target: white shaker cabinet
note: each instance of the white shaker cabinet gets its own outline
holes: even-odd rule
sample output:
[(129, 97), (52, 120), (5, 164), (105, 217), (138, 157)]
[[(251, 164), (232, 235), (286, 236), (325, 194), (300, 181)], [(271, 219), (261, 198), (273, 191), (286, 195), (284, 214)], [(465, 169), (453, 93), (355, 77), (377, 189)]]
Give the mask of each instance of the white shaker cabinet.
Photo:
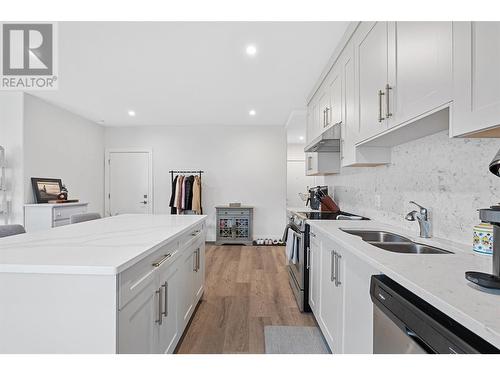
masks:
[[(354, 35), (355, 51), (357, 66), (359, 119), (360, 125), (359, 143), (386, 132), (391, 128), (404, 126), (407, 134), (400, 135), (401, 142), (421, 137), (442, 130), (442, 127), (431, 128), (422, 126), (415, 121), (447, 106), (452, 100), (452, 22), (363, 22)], [(413, 128), (405, 128), (411, 124), (416, 126)], [(398, 143), (397, 138), (394, 143)]]
[(319, 238), (311, 227), (310, 234), (310, 243), (308, 251), (309, 261), (309, 305), (313, 313), (318, 316), (319, 312), (320, 284), (321, 268), (320, 270), (321, 264), (320, 260), (321, 254), (321, 243)]
[(342, 82), (341, 67), (336, 65), (328, 75), (325, 84), (325, 89), (327, 98), (326, 102), (328, 106), (324, 109), (325, 111), (325, 118), (323, 128), (323, 130), (342, 123)]
[(384, 116), (388, 121), (389, 127), (393, 127), (425, 114), (448, 103), (452, 100), (452, 22), (423, 22), (388, 22), (388, 85), (385, 92)]
[(158, 318), (159, 295), (156, 293), (157, 279), (153, 277), (147, 281), (145, 286), (126, 306), (122, 308), (118, 315), (118, 347), (119, 353), (142, 354), (157, 353), (158, 330), (156, 322)]
[[(309, 104), (308, 109), (307, 119), (306, 134), (306, 145), (312, 140), (320, 135), (322, 131), (322, 127), (321, 126), (319, 113), (320, 113), (318, 100), (313, 98), (313, 101)], [(321, 121), (323, 121), (323, 117), (321, 117)]]
[(341, 133), (341, 163), (343, 167), (352, 166), (359, 166), (378, 165), (390, 163), (390, 149), (386, 147), (382, 147), (356, 146), (359, 136), (359, 114), (356, 97), (356, 68), (353, 43), (349, 43), (346, 47), (338, 63), (341, 67), (342, 81), (342, 109), (341, 114), (342, 118)]
[(344, 264), (341, 259), (338, 245), (329, 238), (325, 237), (321, 239), (321, 265), (320, 288), (319, 319), (319, 324), (326, 339), (333, 353), (343, 353), (343, 287), (341, 279), (344, 277)]
[(450, 132), (450, 136), (463, 136), (468, 135), (490, 137), (500, 137), (500, 131), (498, 127), (500, 123), (500, 22), (453, 22), (453, 47), (454, 69), (453, 73), (454, 94), (453, 114)]
[(178, 265), (178, 261), (175, 264), (167, 268), (159, 270), (159, 284), (160, 286), (158, 292), (156, 293), (161, 300), (160, 309), (161, 311), (158, 312), (161, 324), (159, 326), (158, 349), (158, 353), (172, 353), (174, 350), (180, 335), (180, 329), (178, 325), (178, 319), (177, 315), (178, 311), (177, 307), (178, 293), (181, 287), (179, 281), (180, 275)]
[(333, 353), (341, 354), (372, 353), (373, 349), (373, 308), (369, 290), (371, 275), (380, 274), (378, 270), (322, 232), (311, 226), (312, 234), (310, 252), (310, 293), (309, 300), (312, 311), (329, 346)]
[(354, 37), (355, 54), (357, 62), (358, 82), (358, 87), (357, 100), (359, 108), (360, 136), (360, 141), (374, 136), (386, 130), (388, 126), (384, 110), (386, 105), (384, 96), (388, 78), (388, 22), (363, 22), (359, 27)]
[(120, 301), (118, 333), (119, 342), (118, 347), (119, 353), (173, 353), (204, 291), (205, 241), (204, 224), (177, 240), (164, 246), (158, 251), (120, 275)]
[(344, 325), (343, 352), (350, 354), (369, 354), (373, 353), (373, 305), (370, 296), (370, 284), (371, 276), (381, 273), (378, 270), (349, 251), (341, 251), (342, 256), (341, 261), (344, 262), (345, 268), (344, 275), (340, 275), (341, 281), (346, 292), (344, 294)]

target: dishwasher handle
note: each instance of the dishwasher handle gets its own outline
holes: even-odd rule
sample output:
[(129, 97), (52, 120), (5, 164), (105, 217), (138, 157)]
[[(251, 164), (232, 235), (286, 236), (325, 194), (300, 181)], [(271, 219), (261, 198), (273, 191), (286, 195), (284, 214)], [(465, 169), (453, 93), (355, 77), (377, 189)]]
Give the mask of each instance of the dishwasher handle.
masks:
[(435, 352), (430, 346), (425, 343), (423, 339), (419, 336), (412, 330), (406, 326), (405, 327), (405, 332), (408, 337), (412, 340), (420, 347), (429, 354), (434, 354)]

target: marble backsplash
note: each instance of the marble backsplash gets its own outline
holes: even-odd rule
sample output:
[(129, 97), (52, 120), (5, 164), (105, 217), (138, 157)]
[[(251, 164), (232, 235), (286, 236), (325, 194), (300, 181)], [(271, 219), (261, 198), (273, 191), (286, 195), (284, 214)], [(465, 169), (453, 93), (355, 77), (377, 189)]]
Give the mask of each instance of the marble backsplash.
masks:
[(418, 223), (404, 220), (405, 214), (416, 208), (408, 202), (413, 200), (429, 209), (432, 223), (433, 236), (467, 244), (471, 244), (473, 226), (479, 222), (477, 209), (487, 207), (500, 201), (500, 179), (489, 172), (488, 165), (500, 146), (500, 139), (450, 139), (445, 131), (394, 147), (390, 165), (366, 168), (343, 168), (341, 175), (325, 177), (325, 183), (333, 190), (335, 198), (342, 210), (366, 216), (376, 220), (410, 230), (418, 234)]

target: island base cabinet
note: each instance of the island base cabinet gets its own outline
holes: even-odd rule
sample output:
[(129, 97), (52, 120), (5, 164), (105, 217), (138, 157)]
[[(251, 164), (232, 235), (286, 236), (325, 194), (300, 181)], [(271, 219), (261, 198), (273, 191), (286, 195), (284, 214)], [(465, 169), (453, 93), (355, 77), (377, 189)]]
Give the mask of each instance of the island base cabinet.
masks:
[(156, 323), (158, 317), (159, 305), (159, 296), (156, 287), (156, 280), (151, 280), (151, 282), (138, 294), (119, 312), (118, 331), (118, 352), (124, 354), (147, 354), (156, 353), (157, 349), (158, 333), (158, 327)]
[(173, 353), (204, 291), (204, 252), (205, 248), (204, 239), (204, 232), (193, 232), (194, 237), (180, 249), (164, 255), (156, 256), (153, 265), (154, 269), (141, 275), (137, 275), (137, 281), (133, 286), (139, 291), (119, 310), (118, 353)]

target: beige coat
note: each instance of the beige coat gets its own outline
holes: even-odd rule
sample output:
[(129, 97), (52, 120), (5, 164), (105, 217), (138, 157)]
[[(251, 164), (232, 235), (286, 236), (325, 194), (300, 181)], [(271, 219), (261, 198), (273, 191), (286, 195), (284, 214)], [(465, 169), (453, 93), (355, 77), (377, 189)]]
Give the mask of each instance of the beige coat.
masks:
[(201, 181), (199, 177), (200, 176), (195, 176), (193, 187), (192, 209), (196, 214), (202, 214), (201, 199)]

